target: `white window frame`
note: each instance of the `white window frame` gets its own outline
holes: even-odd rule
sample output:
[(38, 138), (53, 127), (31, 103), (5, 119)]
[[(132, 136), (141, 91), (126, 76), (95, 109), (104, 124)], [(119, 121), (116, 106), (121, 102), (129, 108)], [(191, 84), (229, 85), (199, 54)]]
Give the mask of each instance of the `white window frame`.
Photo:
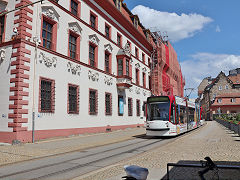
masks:
[(216, 101), (219, 103), (222, 103), (222, 98), (220, 98)]
[(220, 86), (219, 85), (218, 90), (222, 90), (222, 86)]

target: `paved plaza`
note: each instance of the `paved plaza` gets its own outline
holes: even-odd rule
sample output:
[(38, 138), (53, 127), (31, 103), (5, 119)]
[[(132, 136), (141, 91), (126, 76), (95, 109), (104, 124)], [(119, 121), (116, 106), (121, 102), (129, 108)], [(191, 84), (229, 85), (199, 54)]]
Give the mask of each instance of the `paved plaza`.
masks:
[(87, 174), (83, 177), (76, 178), (73, 180), (119, 180), (125, 173), (123, 169), (123, 165), (137, 165), (143, 167), (150, 169), (149, 170), (148, 180), (158, 180), (166, 175), (167, 163), (171, 162), (176, 163), (179, 161), (198, 161), (202, 160), (207, 156), (211, 157), (213, 161), (233, 161), (240, 162), (240, 155), (239, 151), (240, 147), (240, 137), (234, 134), (230, 131), (226, 129), (215, 121), (210, 121), (204, 126), (198, 129), (186, 134), (176, 138), (176, 140), (156, 149), (149, 151), (137, 156), (127, 160), (124, 160), (118, 163), (95, 172)]
[[(230, 131), (226, 129), (215, 121), (210, 121), (205, 125), (193, 131), (172, 139), (159, 148), (144, 152), (134, 157), (123, 160), (117, 163), (87, 174), (83, 176), (75, 178), (74, 180), (118, 180), (125, 175), (123, 168), (124, 165), (138, 165), (149, 169), (149, 173), (148, 180), (155, 180), (162, 178), (166, 173), (166, 166), (168, 162), (176, 163), (180, 161), (195, 161), (203, 160), (205, 156), (210, 156), (215, 161), (223, 161), (240, 162), (240, 155), (239, 151), (240, 147), (240, 137), (234, 134)], [(37, 142), (34, 144), (31, 143), (18, 145), (4, 145), (0, 146), (0, 162), (1, 166), (13, 163), (49, 156), (53, 156), (58, 154), (82, 150), (97, 146), (99, 146), (127, 140), (135, 138), (147, 138), (143, 136), (145, 132), (144, 128), (134, 128), (130, 129), (122, 130), (112, 132), (96, 134), (87, 134), (63, 138), (45, 140)]]

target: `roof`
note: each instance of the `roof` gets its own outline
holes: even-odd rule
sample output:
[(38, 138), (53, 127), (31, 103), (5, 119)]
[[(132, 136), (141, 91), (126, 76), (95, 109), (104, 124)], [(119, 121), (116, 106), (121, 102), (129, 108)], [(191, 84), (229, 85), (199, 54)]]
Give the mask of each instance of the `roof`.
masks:
[(228, 77), (233, 83), (234, 84), (240, 84), (240, 74), (236, 74), (238, 75), (229, 75)]
[(226, 77), (227, 81), (231, 84), (232, 87), (233, 83), (231, 80), (232, 79), (230, 79), (226, 76), (224, 72), (221, 71), (216, 78), (214, 78), (210, 84), (206, 86), (206, 89), (205, 87), (204, 91), (208, 91), (219, 81), (220, 77), (220, 75), (224, 75), (222, 76)]

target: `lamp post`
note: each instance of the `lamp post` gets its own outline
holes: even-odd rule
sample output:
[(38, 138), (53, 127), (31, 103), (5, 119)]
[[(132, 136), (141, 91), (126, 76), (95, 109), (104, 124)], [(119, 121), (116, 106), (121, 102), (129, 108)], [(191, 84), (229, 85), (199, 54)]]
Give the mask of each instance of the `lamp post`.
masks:
[(38, 37), (34, 37), (33, 40), (35, 44), (35, 55), (33, 67), (33, 97), (32, 112), (32, 143), (34, 143), (35, 139), (35, 87), (36, 71), (37, 55), (37, 49), (38, 45), (42, 44), (41, 43), (41, 41)]

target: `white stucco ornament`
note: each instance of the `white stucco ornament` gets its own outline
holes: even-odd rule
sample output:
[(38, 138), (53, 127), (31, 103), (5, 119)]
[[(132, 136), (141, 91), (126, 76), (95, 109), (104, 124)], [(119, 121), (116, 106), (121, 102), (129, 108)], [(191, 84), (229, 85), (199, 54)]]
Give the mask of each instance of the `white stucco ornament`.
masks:
[(140, 68), (140, 64), (138, 63), (136, 63), (135, 66), (138, 70)]
[(113, 48), (112, 48), (111, 44), (108, 44), (104, 45), (105, 52), (106, 51), (110, 53), (112, 53)]
[(46, 57), (46, 55), (42, 52), (40, 52), (39, 57), (39, 61), (40, 63), (44, 63), (45, 65), (45, 66), (49, 67), (53, 67), (52, 66), (56, 68), (57, 62), (57, 58), (55, 57), (51, 57), (53, 58)]
[(60, 16), (57, 12), (53, 6), (42, 6), (42, 14), (43, 14), (52, 19), (56, 21), (59, 21), (59, 18)]
[(123, 50), (125, 54), (126, 55), (130, 57), (131, 56), (131, 52), (129, 43), (126, 43), (123, 49)]
[(140, 94), (140, 88), (136, 87), (136, 93), (139, 94)]
[(99, 74), (96, 72), (92, 72), (94, 71), (89, 70), (88, 75), (89, 79), (93, 81), (98, 81), (99, 79)]
[(129, 92), (132, 92), (133, 90), (133, 88), (131, 86), (129, 89)]
[(106, 75), (104, 79), (105, 84), (110, 86), (111, 85), (113, 84), (113, 78), (109, 77), (109, 79)]
[(98, 46), (100, 41), (96, 34), (92, 34), (94, 35), (89, 35), (89, 41), (97, 46)]
[(0, 49), (0, 63), (1, 63), (5, 60), (6, 56), (6, 50), (4, 49)]
[(147, 93), (146, 90), (143, 89), (143, 94), (145, 97)]
[(76, 22), (70, 22), (72, 23), (68, 23), (69, 27), (69, 31), (70, 30), (78, 34), (81, 34), (82, 33), (82, 29), (78, 23)]
[(76, 64), (77, 65), (72, 64), (74, 63), (68, 62), (67, 66), (68, 68), (68, 72), (70, 72), (74, 75), (79, 75), (80, 77), (81, 69), (80, 65)]
[(148, 71), (147, 70), (146, 67), (143, 67), (142, 70), (144, 72)]

